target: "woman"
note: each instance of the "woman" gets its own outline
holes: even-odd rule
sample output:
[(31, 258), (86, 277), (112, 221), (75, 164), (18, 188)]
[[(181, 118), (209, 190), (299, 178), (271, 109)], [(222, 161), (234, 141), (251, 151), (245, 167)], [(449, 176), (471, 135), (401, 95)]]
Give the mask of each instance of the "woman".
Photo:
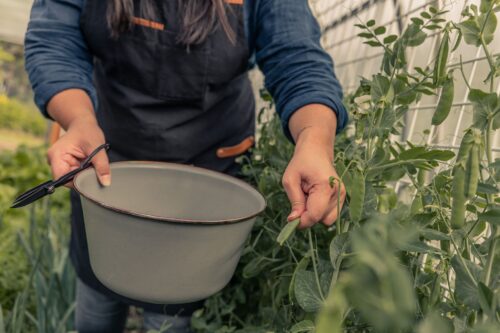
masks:
[[(347, 115), (342, 103), (342, 92), (334, 73), (331, 59), (320, 45), (320, 29), (305, 0), (191, 0), (35, 0), (25, 43), (26, 65), (35, 94), (35, 101), (44, 115), (58, 122), (67, 132), (50, 149), (48, 155), (54, 179), (74, 168), (95, 148), (106, 141), (111, 145), (111, 151), (99, 153), (92, 161), (102, 186), (111, 184), (109, 160), (153, 160), (192, 164), (233, 175), (239, 173), (234, 155), (242, 154), (255, 130), (255, 103), (247, 72), (255, 61), (266, 76), (266, 87), (273, 96), (286, 134), (297, 146), (283, 178), (283, 184), (293, 208), (287, 220), (301, 218), (301, 227), (306, 228), (320, 222), (330, 226), (336, 219), (338, 194), (344, 200), (345, 190), (329, 187), (329, 176), (338, 176), (332, 164), (335, 133), (345, 126)], [(122, 332), (129, 303), (145, 308), (145, 327), (158, 329), (164, 320), (174, 323), (173, 332), (189, 332), (189, 315), (202, 303), (156, 306), (125, 298), (110, 291), (97, 280), (90, 267), (79, 198), (72, 192), (72, 221), (71, 258), (78, 274), (76, 324), (78, 332)], [(220, 151), (221, 146), (234, 148)]]

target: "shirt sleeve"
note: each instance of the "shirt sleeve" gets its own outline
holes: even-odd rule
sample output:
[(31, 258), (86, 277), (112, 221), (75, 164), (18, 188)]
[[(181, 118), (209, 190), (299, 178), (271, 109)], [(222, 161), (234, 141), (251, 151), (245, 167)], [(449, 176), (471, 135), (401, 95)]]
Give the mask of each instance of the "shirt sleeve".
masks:
[(289, 120), (293, 113), (302, 107), (311, 104), (322, 104), (331, 108), (337, 114), (337, 132), (343, 129), (346, 125), (348, 118), (347, 112), (342, 101), (343, 97), (342, 88), (335, 75), (331, 56), (320, 46), (321, 30), (317, 21), (312, 13), (307, 0), (246, 0), (252, 2), (252, 6), (247, 6), (247, 10), (250, 39), (250, 47), (254, 49), (256, 61), (265, 76), (265, 85), (275, 100), (277, 111), (280, 116), (285, 134), (291, 139), (288, 124)]
[(89, 52), (80, 29), (80, 14), (85, 0), (35, 0), (31, 12), (30, 20), (25, 38), (25, 64), (34, 92), (36, 104), (43, 114), (48, 117), (46, 108), (47, 104), (53, 96), (64, 90), (71, 89), (81, 89), (86, 91), (92, 100), (96, 110), (97, 108), (97, 97), (92, 81), (92, 57)]

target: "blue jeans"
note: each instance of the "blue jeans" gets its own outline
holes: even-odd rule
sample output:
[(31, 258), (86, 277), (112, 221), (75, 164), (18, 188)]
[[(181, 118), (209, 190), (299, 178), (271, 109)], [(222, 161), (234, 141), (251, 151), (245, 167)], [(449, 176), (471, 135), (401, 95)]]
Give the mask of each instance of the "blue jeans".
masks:
[[(86, 285), (78, 279), (77, 282), (77, 299), (75, 319), (76, 330), (80, 333), (122, 333), (124, 330), (128, 313), (128, 305), (102, 294)], [(146, 331), (151, 330), (155, 330), (160, 331), (161, 328), (171, 326), (164, 332), (169, 333), (191, 333), (190, 326), (190, 317), (177, 317), (144, 311), (144, 320), (143, 327)]]

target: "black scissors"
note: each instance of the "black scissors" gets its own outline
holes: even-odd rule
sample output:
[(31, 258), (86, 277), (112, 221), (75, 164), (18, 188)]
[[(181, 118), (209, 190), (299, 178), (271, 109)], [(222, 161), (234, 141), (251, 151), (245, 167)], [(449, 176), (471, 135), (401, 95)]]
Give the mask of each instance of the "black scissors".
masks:
[(103, 144), (97, 148), (81, 163), (80, 167), (64, 175), (56, 180), (50, 180), (35, 187), (31, 189), (17, 197), (11, 207), (12, 208), (19, 208), (27, 205), (47, 195), (54, 193), (55, 189), (69, 182), (80, 172), (86, 169), (91, 166), (91, 160), (97, 153), (103, 149), (108, 150), (109, 148), (109, 144)]

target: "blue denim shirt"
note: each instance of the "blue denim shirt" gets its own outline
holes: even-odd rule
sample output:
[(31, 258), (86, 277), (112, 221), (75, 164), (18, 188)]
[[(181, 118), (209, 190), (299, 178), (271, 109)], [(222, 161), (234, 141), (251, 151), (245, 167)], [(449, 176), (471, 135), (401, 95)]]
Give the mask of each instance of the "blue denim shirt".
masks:
[[(344, 128), (347, 122), (347, 113), (342, 101), (342, 89), (334, 73), (332, 58), (322, 49), (320, 42), (321, 30), (309, 7), (307, 0), (246, 0), (244, 5), (246, 34), (251, 52), (250, 67), (256, 63), (265, 75), (265, 85), (273, 97), (286, 134), (289, 138), (288, 121), (295, 111), (309, 104), (323, 104), (334, 110), (337, 116), (338, 131)], [(96, 93), (92, 81), (92, 55), (88, 49), (81, 32), (79, 18), (86, 0), (35, 0), (25, 40), (25, 53), (26, 67), (35, 95), (35, 103), (47, 117), (46, 105), (53, 96), (66, 89), (77, 88), (85, 90), (91, 98), (96, 111), (98, 102)]]

